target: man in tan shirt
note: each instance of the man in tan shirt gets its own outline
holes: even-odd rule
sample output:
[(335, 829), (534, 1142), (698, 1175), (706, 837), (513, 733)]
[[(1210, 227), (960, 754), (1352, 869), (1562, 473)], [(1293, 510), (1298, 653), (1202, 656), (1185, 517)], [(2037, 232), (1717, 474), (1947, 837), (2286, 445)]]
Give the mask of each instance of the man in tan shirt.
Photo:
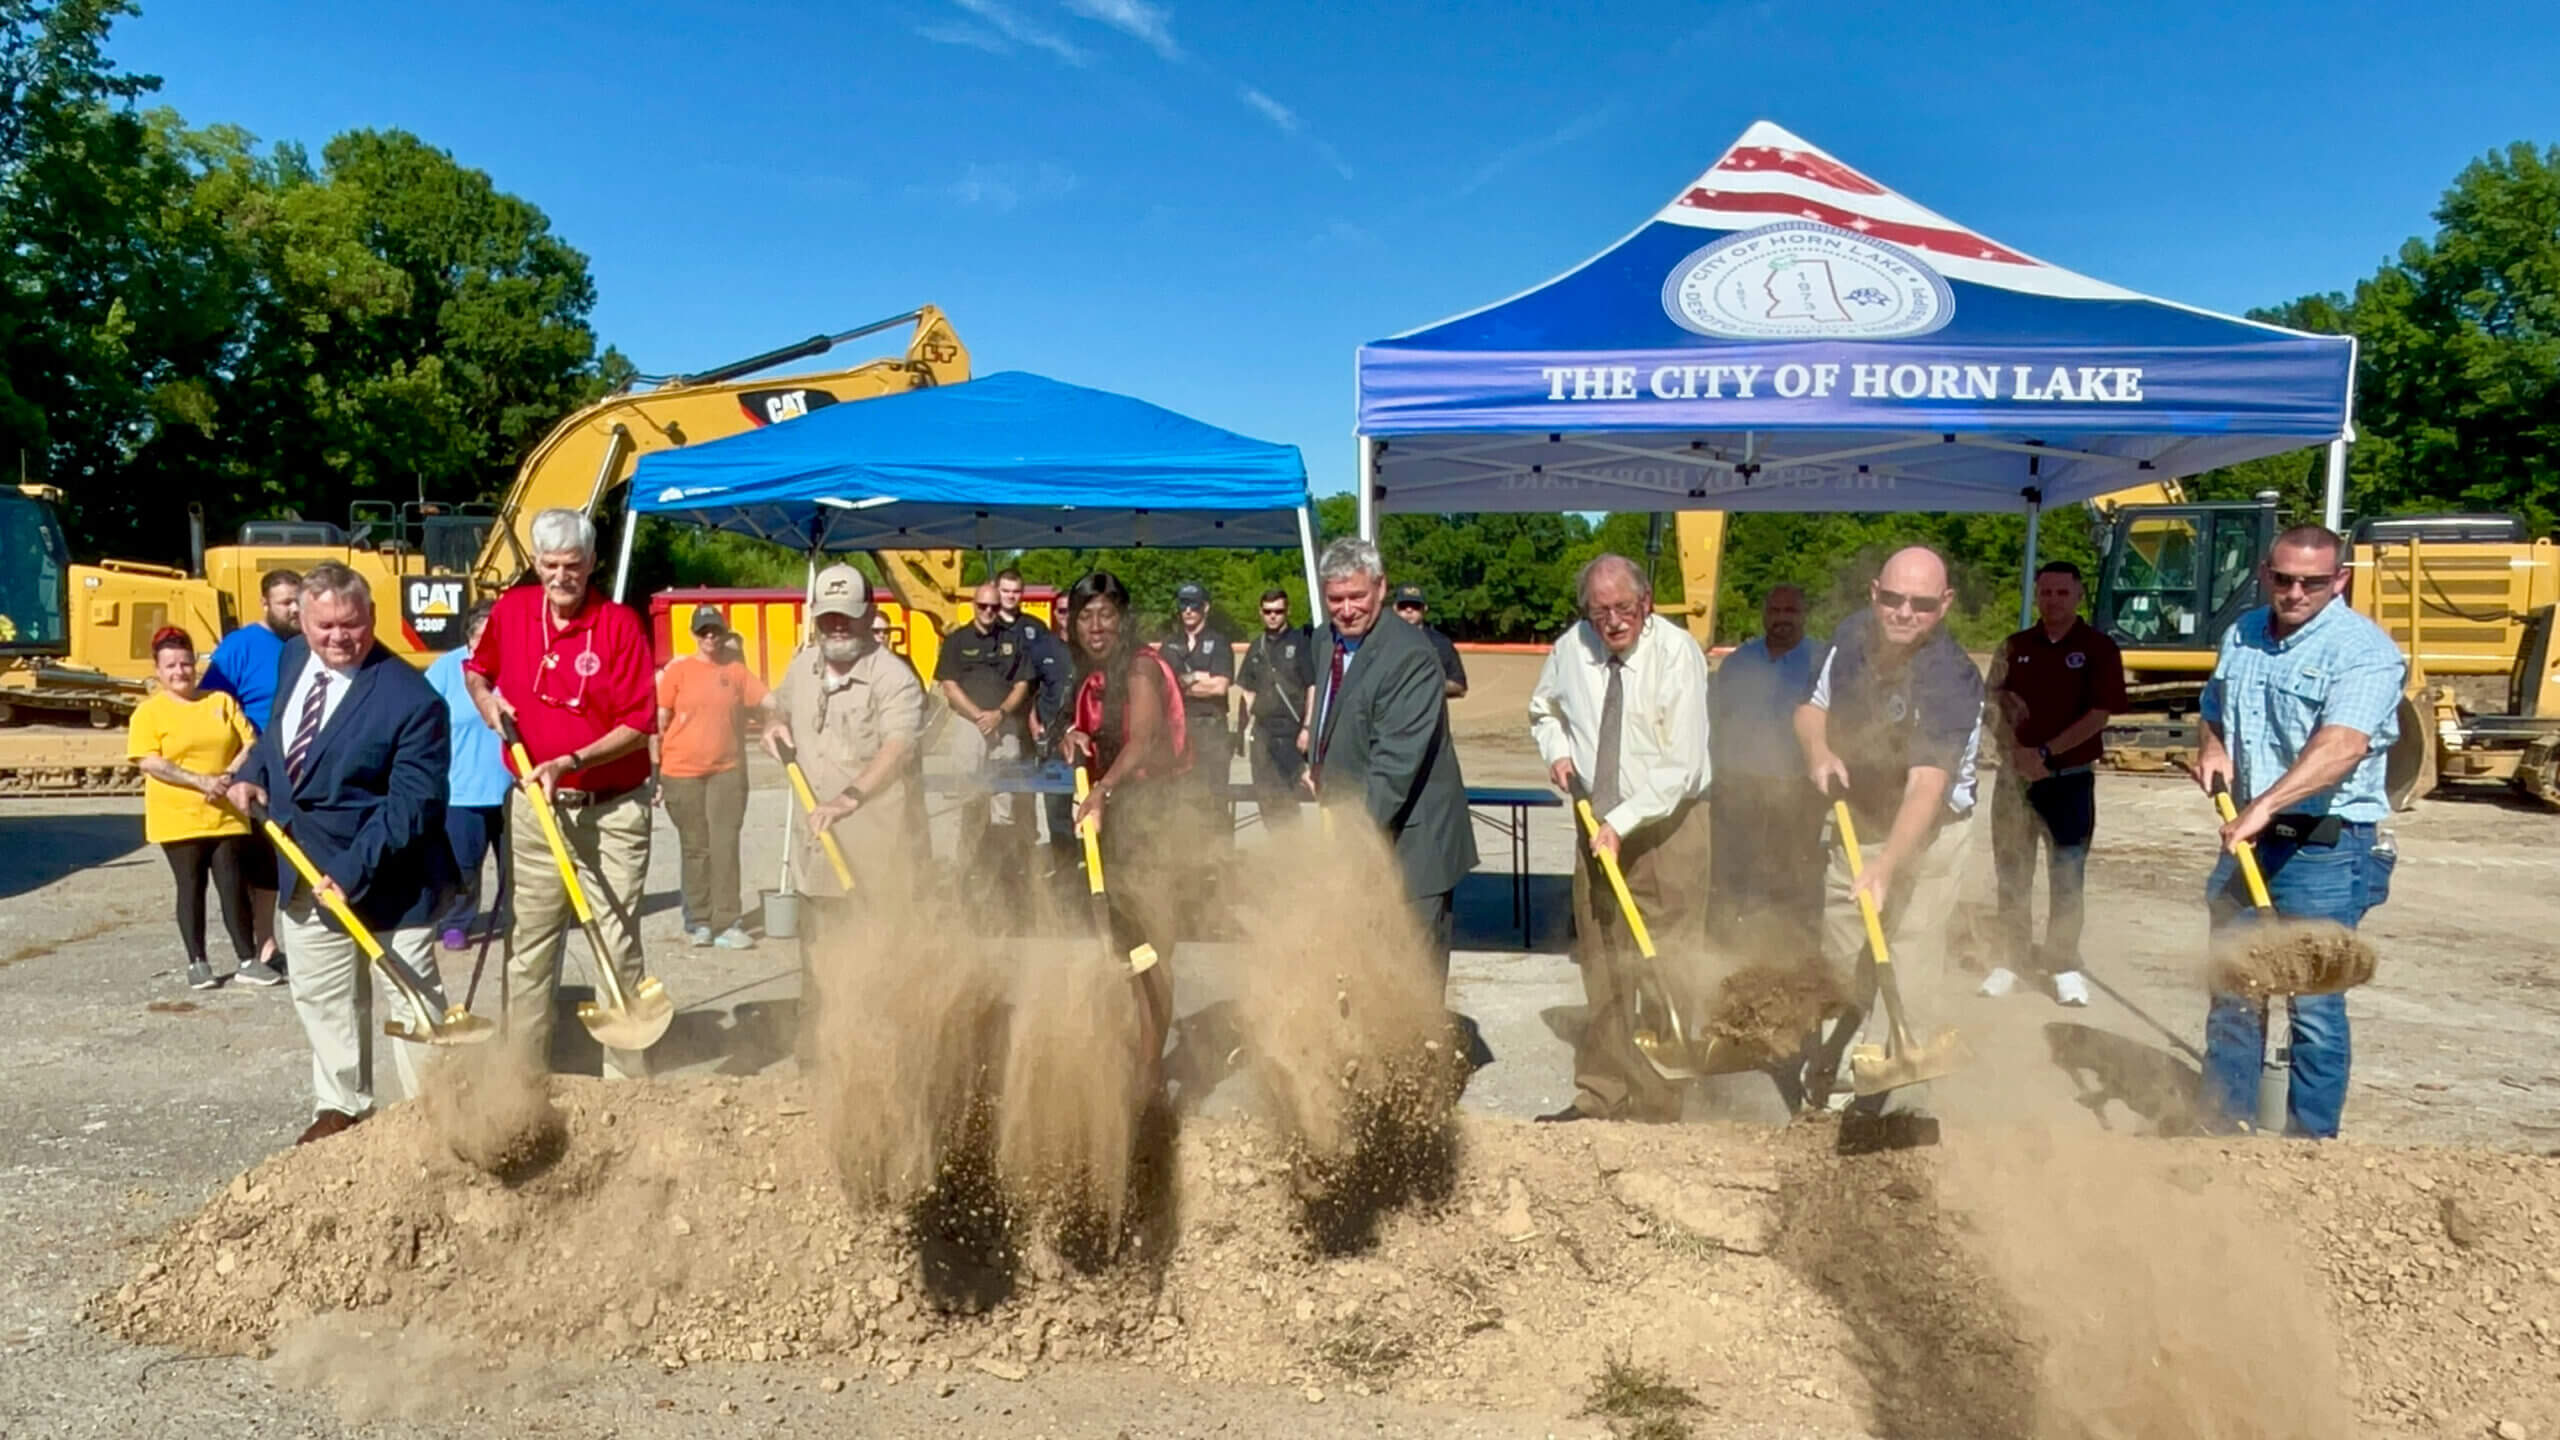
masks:
[[(792, 745), (819, 806), (799, 829), (796, 872), (806, 893), (825, 902), (847, 898), (815, 838), (821, 829), (833, 831), (865, 901), (909, 900), (922, 833), (910, 827), (913, 761), (924, 718), (924, 696), (914, 671), (878, 641), (872, 626), (868, 581), (851, 567), (838, 565), (818, 573), (812, 613), (813, 639), (792, 657), (774, 686), (764, 744), (778, 759), (782, 744)], [(822, 924), (843, 918), (844, 905), (819, 905)]]

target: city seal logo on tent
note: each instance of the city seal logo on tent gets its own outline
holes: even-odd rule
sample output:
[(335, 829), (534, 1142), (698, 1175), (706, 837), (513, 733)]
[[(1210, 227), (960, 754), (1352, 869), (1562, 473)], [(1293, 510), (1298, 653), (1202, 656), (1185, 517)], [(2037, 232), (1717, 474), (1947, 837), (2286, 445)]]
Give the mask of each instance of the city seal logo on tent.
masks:
[(1847, 230), (1805, 221), (1788, 221), (1742, 232), (1691, 253), (1672, 270), (1663, 287), (1663, 305), (1670, 318), (1693, 333), (1724, 339), (1890, 339), (1928, 334), (1942, 328), (1953, 315), (1953, 295), (1946, 281), (1909, 251)]

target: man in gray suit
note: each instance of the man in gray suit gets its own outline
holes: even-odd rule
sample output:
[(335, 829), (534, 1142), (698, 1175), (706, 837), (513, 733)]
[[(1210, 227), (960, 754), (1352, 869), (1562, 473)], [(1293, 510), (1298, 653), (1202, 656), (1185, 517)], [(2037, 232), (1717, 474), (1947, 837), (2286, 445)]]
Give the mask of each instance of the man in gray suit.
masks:
[(1331, 623), (1318, 637), (1316, 707), (1307, 784), (1328, 813), (1362, 812), (1391, 838), (1410, 898), (1445, 983), (1450, 961), (1453, 891), (1477, 860), (1461, 771), (1450, 731), (1440, 657), (1421, 629), (1385, 615), (1386, 584), (1378, 548), (1366, 541), (1346, 536), (1327, 547), (1318, 563), (1324, 605)]

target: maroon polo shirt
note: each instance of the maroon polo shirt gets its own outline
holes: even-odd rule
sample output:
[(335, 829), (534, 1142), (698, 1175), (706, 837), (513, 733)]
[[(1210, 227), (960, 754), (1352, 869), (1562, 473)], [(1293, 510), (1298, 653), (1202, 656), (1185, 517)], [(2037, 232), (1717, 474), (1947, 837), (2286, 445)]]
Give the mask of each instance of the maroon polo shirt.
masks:
[[(2011, 635), (2004, 643), (2001, 691), (2018, 696), (2025, 703), (2026, 717), (2016, 728), (2016, 743), (2031, 748), (2040, 747), (2094, 708), (2119, 716), (2128, 710), (2123, 666), (2118, 644), (2085, 622), (2077, 619), (2060, 640), (2050, 638), (2041, 623)], [(2095, 764), (2103, 752), (2103, 732), (2068, 751), (2057, 751), (2050, 757), (2055, 768)]]
[[(501, 595), (465, 668), (484, 676), (513, 707), (528, 754), (536, 765), (573, 752), (625, 724), (644, 734), (655, 732), (656, 700), (650, 645), (633, 611), (590, 590), (580, 609), (566, 621), (555, 620), (541, 586), (524, 584)], [(650, 757), (644, 745), (610, 761), (564, 774), (561, 786), (610, 795), (646, 783), (651, 775)]]

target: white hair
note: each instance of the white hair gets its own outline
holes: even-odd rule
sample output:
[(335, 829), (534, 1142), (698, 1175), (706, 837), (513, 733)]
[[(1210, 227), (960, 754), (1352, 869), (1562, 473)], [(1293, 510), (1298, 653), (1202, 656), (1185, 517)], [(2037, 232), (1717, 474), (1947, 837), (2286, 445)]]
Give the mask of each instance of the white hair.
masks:
[(1576, 594), (1578, 605), (1588, 608), (1590, 590), (1595, 579), (1605, 573), (1620, 573), (1643, 600), (1649, 602), (1653, 599), (1651, 582), (1643, 569), (1625, 556), (1605, 552), (1596, 556), (1582, 567), (1577, 577)]
[(531, 548), (536, 556), (572, 552), (579, 553), (591, 561), (597, 557), (598, 536), (592, 521), (580, 511), (562, 507), (544, 509), (536, 515), (530, 528)]
[(306, 606), (315, 598), (326, 596), (343, 601), (359, 603), (368, 616), (373, 611), (374, 601), (369, 582), (351, 567), (337, 561), (325, 561), (313, 567), (303, 575), (299, 591)]
[(1356, 536), (1346, 536), (1331, 542), (1321, 554), (1318, 567), (1321, 581), (1327, 582), (1355, 578), (1383, 578), (1383, 562), (1376, 544)]

